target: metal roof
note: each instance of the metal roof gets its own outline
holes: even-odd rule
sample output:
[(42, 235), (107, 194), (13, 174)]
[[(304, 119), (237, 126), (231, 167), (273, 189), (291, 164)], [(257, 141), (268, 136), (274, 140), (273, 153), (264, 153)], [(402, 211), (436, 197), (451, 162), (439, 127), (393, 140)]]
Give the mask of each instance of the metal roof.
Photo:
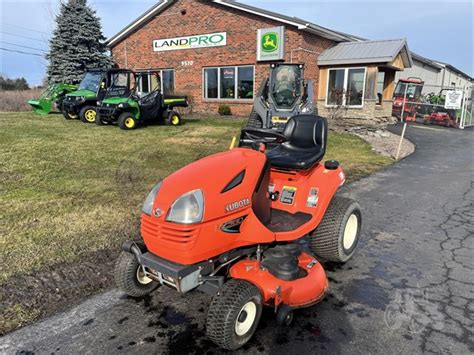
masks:
[[(332, 30), (301, 19), (280, 14), (248, 5), (232, 0), (207, 0), (207, 2), (217, 4), (249, 13), (277, 21), (286, 24), (294, 26), (303, 31), (318, 35), (325, 38), (330, 39), (337, 42), (357, 40), (357, 37), (337, 31)], [(144, 24), (153, 17), (157, 15), (177, 1), (175, 0), (161, 0), (132, 22), (116, 34), (108, 39), (106, 43), (109, 47), (112, 46), (124, 38)]]
[(390, 63), (401, 53), (405, 68), (412, 67), (412, 60), (406, 39), (395, 39), (393, 40), (364, 41), (340, 43), (333, 47), (328, 49), (321, 54), (318, 59), (318, 65), (322, 66), (327, 65), (345, 65), (371, 63)]

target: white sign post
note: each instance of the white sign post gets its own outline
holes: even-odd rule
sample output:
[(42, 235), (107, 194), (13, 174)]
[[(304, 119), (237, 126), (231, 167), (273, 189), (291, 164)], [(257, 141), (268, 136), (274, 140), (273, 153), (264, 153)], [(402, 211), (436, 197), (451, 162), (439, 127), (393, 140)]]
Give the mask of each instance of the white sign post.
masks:
[(446, 91), (445, 103), (444, 108), (447, 109), (452, 109), (456, 110), (461, 109), (463, 97), (463, 91), (461, 90), (448, 90), (450, 91)]

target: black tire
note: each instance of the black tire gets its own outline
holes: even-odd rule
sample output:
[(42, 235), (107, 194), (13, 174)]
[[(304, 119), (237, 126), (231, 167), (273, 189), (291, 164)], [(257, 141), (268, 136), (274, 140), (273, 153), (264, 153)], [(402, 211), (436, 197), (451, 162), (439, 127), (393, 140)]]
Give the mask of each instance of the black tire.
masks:
[(294, 314), (293, 309), (289, 306), (284, 304), (278, 307), (278, 311), (276, 316), (277, 324), (281, 326), (289, 326), (293, 322)]
[(118, 125), (120, 129), (127, 130), (132, 130), (137, 128), (138, 124), (138, 122), (133, 114), (128, 112), (125, 112), (120, 115), (118, 119)]
[(65, 110), (62, 111), (64, 118), (67, 120), (71, 120), (79, 118), (76, 116), (71, 115), (71, 113), (70, 113)]
[[(344, 263), (348, 261), (353, 255), (359, 240), (362, 222), (362, 216), (359, 204), (355, 201), (346, 197), (335, 196), (330, 203), (324, 216), (321, 222), (315, 231), (310, 236), (310, 241), (312, 249), (318, 256), (330, 261)], [(357, 226), (354, 225), (355, 221), (353, 217), (357, 218)]]
[(114, 273), (116, 285), (117, 287), (131, 297), (142, 297), (150, 293), (158, 287), (159, 283), (152, 280), (146, 283), (139, 281), (139, 275), (143, 278), (143, 274), (139, 271), (140, 265), (133, 254), (122, 251), (116, 263)]
[(263, 128), (263, 121), (259, 114), (254, 110), (253, 109), (249, 117), (249, 119), (247, 125), (247, 127), (252, 128)]
[(96, 115), (96, 119), (95, 121), (96, 125), (101, 126), (104, 124), (104, 123), (101, 118), (99, 112), (97, 112)]
[[(232, 279), (225, 284), (213, 298), (207, 315), (206, 328), (207, 336), (216, 344), (224, 349), (231, 350), (235, 350), (241, 347), (249, 341), (253, 335), (257, 327), (262, 311), (262, 297), (258, 288), (245, 280)], [(237, 323), (241, 326), (240, 330), (243, 331), (249, 326), (248, 330), (241, 334), (237, 334)], [(253, 323), (244, 325), (248, 316), (253, 317), (248, 319), (249, 323), (253, 318)], [(244, 309), (250, 310), (248, 315)]]
[(180, 114), (176, 111), (170, 111), (168, 114), (168, 115), (165, 122), (167, 125), (176, 126), (182, 125), (182, 118)]
[(80, 120), (84, 123), (95, 123), (97, 114), (96, 112), (96, 108), (92, 106), (84, 106), (79, 112), (79, 116)]

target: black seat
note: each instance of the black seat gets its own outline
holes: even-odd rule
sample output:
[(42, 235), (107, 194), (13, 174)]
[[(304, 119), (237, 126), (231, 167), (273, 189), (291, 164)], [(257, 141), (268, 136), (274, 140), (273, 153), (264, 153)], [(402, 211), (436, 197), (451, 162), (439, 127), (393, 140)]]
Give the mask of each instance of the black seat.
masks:
[(321, 116), (309, 115), (301, 115), (292, 117), (287, 123), (283, 133), (289, 140), (267, 153), (269, 159), (272, 166), (277, 168), (297, 170), (305, 170), (309, 169), (322, 160), (326, 151), (327, 133), (328, 127), (326, 119)]

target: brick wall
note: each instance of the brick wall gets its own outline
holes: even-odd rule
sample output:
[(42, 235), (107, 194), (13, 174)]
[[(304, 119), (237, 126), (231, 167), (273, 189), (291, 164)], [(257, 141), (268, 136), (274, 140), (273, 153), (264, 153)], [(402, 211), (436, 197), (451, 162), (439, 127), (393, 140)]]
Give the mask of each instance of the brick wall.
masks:
[[(268, 73), (268, 63), (256, 63), (257, 29), (283, 25), (281, 23), (219, 5), (200, 1), (180, 0), (111, 48), (113, 56), (120, 66), (135, 69), (151, 68), (156, 69), (175, 69), (175, 92), (189, 95), (193, 103), (193, 111), (216, 113), (219, 105), (224, 102), (230, 105), (233, 113), (239, 115), (249, 115), (253, 102), (237, 102), (233, 100), (203, 100), (202, 67), (230, 65), (255, 65), (255, 92)], [(331, 41), (320, 37), (299, 31), (294, 27), (286, 24), (286, 62), (304, 62), (307, 66), (306, 77), (314, 80), (315, 93), (317, 92), (318, 78), (317, 53), (333, 45)], [(152, 40), (227, 31), (227, 45), (222, 47), (183, 50), (163, 52), (154, 52), (152, 48)], [(181, 61), (193, 61), (193, 66), (182, 66)], [(182, 15), (180, 10), (186, 10), (186, 14)], [(311, 52), (299, 49), (303, 48)]]

